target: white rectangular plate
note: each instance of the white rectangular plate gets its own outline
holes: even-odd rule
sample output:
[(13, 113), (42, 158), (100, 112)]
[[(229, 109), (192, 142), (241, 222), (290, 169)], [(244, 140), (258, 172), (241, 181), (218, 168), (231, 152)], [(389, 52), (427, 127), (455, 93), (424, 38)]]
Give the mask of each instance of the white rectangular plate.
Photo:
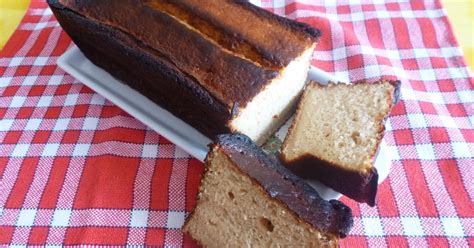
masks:
[[(57, 62), (60, 67), (75, 78), (109, 100), (143, 123), (181, 148), (200, 161), (204, 160), (208, 151), (208, 145), (211, 141), (195, 129), (180, 119), (173, 115), (133, 89), (117, 80), (104, 70), (96, 66), (87, 59), (77, 47), (73, 47), (61, 56)], [(384, 142), (382, 141), (375, 164), (378, 171), (380, 184), (387, 177), (391, 164), (391, 160), (388, 151)], [(330, 81), (335, 82), (339, 82), (336, 78), (330, 74), (312, 66), (307, 79), (316, 81), (322, 84), (326, 84)], [(339, 198), (340, 194), (320, 184), (316, 181), (308, 181), (320, 194), (323, 198), (329, 199)], [(277, 137), (283, 140), (288, 129), (291, 119), (277, 132)]]

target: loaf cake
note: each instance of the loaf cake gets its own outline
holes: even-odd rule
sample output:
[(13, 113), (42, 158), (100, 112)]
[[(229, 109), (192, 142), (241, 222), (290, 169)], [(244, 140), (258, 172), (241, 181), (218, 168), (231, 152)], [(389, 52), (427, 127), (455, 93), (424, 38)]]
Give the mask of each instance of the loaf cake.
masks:
[(94, 1), (78, 0), (47, 0), (60, 24), (87, 58), (94, 63), (186, 122), (210, 138), (221, 133), (242, 132), (261, 144), (287, 118), (294, 108), (304, 86), (310, 59), (321, 32), (308, 25), (278, 16), (245, 1), (223, 0), (204, 1), (196, 0), (98, 0)]
[(346, 236), (352, 226), (353, 222), (351, 209), (342, 203), (336, 200), (327, 201), (322, 199), (315, 190), (288, 170), (277, 160), (268, 156), (253, 142), (246, 136), (239, 134), (226, 134), (217, 136), (217, 141), (212, 145), (206, 160), (206, 170), (201, 181), (198, 198), (197, 205), (186, 221), (183, 230), (205, 247), (336, 247), (340, 238)]
[(357, 201), (374, 206), (378, 183), (378, 175), (374, 163), (379, 144), (383, 136), (385, 119), (398, 99), (399, 81), (382, 80), (372, 84), (365, 83), (347, 84), (330, 84), (326, 86), (322, 86), (315, 82), (311, 82), (307, 87), (298, 106), (296, 115), (282, 146), (280, 154), (284, 164), (297, 175), (307, 179), (315, 179), (343, 194)]

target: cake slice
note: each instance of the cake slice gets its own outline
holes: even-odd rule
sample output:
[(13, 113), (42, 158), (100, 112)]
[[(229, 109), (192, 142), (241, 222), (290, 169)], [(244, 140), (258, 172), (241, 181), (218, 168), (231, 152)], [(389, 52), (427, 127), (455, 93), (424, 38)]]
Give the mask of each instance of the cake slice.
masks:
[(242, 132), (262, 144), (289, 116), (295, 108), (305, 83), (313, 51), (320, 36), (320, 31), (308, 25), (279, 16), (257, 7), (246, 1), (222, 0), (205, 1), (199, 0), (174, 1), (168, 0), (102, 0), (88, 1), (66, 0), (48, 0), (51, 9), (64, 29), (87, 58), (97, 65), (212, 139), (217, 133)]
[(206, 160), (206, 170), (201, 181), (197, 205), (185, 223), (183, 230), (205, 247), (336, 247), (340, 238), (346, 236), (353, 224), (351, 209), (336, 200), (326, 201), (322, 199), (314, 189), (293, 174), (277, 161), (271, 158), (263, 152), (261, 148), (244, 135), (238, 134), (227, 134), (218, 136), (217, 140), (211, 147)]
[(399, 81), (392, 81), (382, 80), (372, 84), (364, 83), (357, 83), (352, 85), (331, 83), (326, 86), (322, 86), (315, 82), (311, 82), (307, 87), (300, 101), (295, 118), (282, 146), (280, 154), (283, 162), (287, 167), (302, 178), (315, 179), (343, 194), (359, 202), (364, 202), (374, 207), (378, 183), (378, 175), (373, 163), (385, 129), (384, 122), (398, 98)]

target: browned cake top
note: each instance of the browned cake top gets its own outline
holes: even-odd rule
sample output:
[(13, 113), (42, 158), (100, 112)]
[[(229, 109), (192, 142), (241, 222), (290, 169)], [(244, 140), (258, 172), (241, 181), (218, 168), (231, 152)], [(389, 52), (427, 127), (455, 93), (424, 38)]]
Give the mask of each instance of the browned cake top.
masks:
[(65, 7), (77, 13), (124, 32), (151, 49), (156, 51), (208, 90), (217, 98), (229, 106), (236, 102), (242, 107), (259, 92), (266, 84), (279, 75), (279, 71), (313, 45), (319, 36), (319, 32), (309, 26), (283, 18), (256, 7), (244, 1), (216, 0), (212, 1), (184, 0), (167, 1), (147, 0), (99, 0), (93, 1), (59, 0)]
[(248, 137), (238, 134), (219, 135), (216, 143), (239, 168), (243, 172), (247, 174), (254, 179), (268, 192), (270, 196), (280, 201), (293, 211), (300, 217), (316, 228), (324, 232), (333, 234), (341, 237), (345, 237), (352, 227), (353, 222), (351, 209), (342, 203), (336, 200), (327, 201), (323, 200), (313, 188), (293, 174), (276, 160), (270, 158), (253, 142)]
[(251, 4), (247, 1), (223, 0), (218, 1), (186, 0), (162, 1), (146, 0), (145, 4), (180, 19), (218, 43), (221, 47), (266, 67), (279, 69), (287, 64), (309, 46), (318, 39), (320, 35), (319, 31), (305, 24), (292, 21), (273, 14)]

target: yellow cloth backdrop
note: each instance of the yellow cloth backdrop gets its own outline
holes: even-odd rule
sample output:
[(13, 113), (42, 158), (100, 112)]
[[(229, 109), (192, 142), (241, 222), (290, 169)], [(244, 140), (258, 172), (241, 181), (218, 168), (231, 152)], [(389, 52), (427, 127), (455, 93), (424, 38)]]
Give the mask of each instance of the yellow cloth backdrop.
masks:
[[(444, 0), (443, 4), (447, 10), (459, 42), (463, 48), (468, 64), (474, 69), (474, 0)], [(0, 49), (1, 49), (17, 26), (25, 12), (29, 4), (30, 0), (0, 0)]]
[(2, 49), (4, 45), (15, 29), (21, 20), (31, 0), (0, 0), (0, 49)]
[(463, 49), (467, 62), (470, 66), (473, 71), (474, 69), (474, 0), (444, 0), (442, 2), (447, 11), (457, 39)]

